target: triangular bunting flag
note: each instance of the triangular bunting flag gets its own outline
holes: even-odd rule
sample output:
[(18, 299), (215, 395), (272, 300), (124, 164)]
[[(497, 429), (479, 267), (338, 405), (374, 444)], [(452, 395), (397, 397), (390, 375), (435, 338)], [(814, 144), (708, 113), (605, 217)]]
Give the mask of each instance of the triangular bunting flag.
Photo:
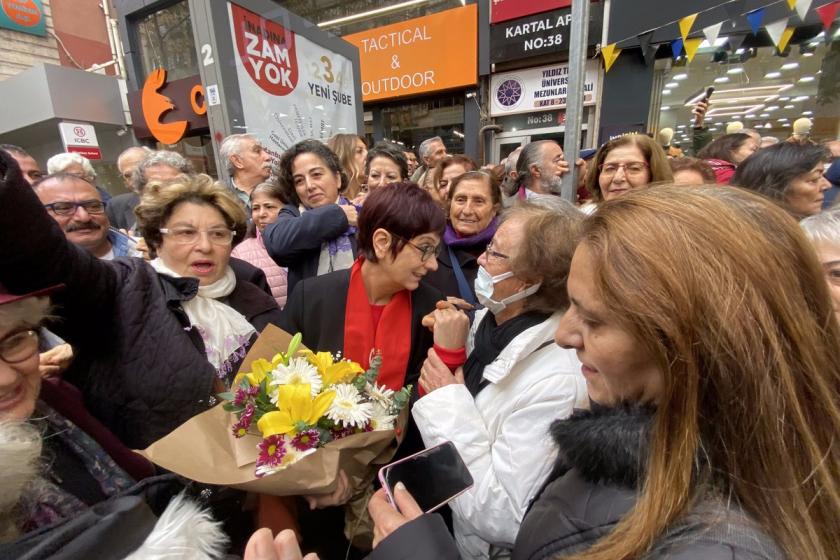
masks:
[(601, 53), (603, 57), (605, 65), (605, 72), (609, 71), (611, 67), (618, 57), (622, 49), (616, 48), (616, 43), (608, 45), (602, 47)]
[(746, 39), (746, 35), (729, 35), (727, 38), (730, 51), (734, 53), (738, 50)]
[(797, 0), (787, 0), (787, 3), (790, 9), (793, 10), (795, 9), (797, 2)]
[(728, 19), (735, 19), (742, 15), (744, 12), (746, 0), (736, 0), (725, 4), (724, 7), (728, 16)]
[(749, 23), (753, 34), (757, 35), (761, 27), (765, 11), (764, 7), (748, 13), (746, 17)]
[(685, 50), (688, 62), (691, 63), (703, 39), (699, 38), (693, 38), (685, 40), (684, 45)]
[(783, 34), (787, 25), (789, 18), (785, 17), (765, 25), (765, 28), (771, 39), (774, 45), (778, 47)]
[(655, 56), (658, 49), (658, 45), (651, 45), (651, 40), (653, 35), (653, 31), (649, 31), (638, 36), (640, 46), (645, 63), (648, 66), (655, 61)]
[(679, 27), (682, 39), (685, 41), (698, 15), (697, 13), (690, 15), (683, 18), (679, 21)]
[(831, 24), (835, 17), (840, 6), (840, 2), (832, 2), (832, 3), (817, 7), (816, 10), (823, 24), (824, 30), (828, 31), (831, 26)]
[(794, 32), (794, 27), (786, 27), (782, 34), (782, 36), (777, 46), (779, 52), (783, 52), (786, 48)]
[(672, 55), (674, 59), (678, 58), (682, 52), (683, 48), (683, 39), (677, 39), (671, 42)]
[(802, 21), (804, 21), (813, 1), (811, 0), (797, 0), (796, 5), (796, 10), (799, 17)]
[(721, 22), (716, 24), (709, 26), (703, 29), (704, 35), (710, 46), (714, 47), (717, 39), (719, 35), (723, 22)]

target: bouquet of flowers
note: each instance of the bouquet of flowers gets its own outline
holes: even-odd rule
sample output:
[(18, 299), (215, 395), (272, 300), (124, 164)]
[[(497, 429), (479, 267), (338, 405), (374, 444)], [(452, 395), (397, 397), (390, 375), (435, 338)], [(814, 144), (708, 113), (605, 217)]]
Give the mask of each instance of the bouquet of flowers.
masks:
[(254, 342), (228, 392), (221, 395), (223, 403), (195, 416), (140, 453), (161, 467), (201, 483), (233, 487), (248, 491), (279, 496), (328, 493), (335, 489), (340, 471), (346, 474), (353, 488), (361, 488), (369, 483), (373, 466), (387, 464), (396, 452), (398, 440), (406, 423), (410, 386), (395, 392), (379, 385), (376, 378), (381, 358), (375, 356), (368, 371), (352, 361), (338, 359), (324, 352), (311, 352), (300, 344), (300, 338), (269, 324)]
[(409, 401), (411, 386), (396, 392), (376, 383), (381, 357), (374, 354), (370, 361), (371, 367), (366, 371), (356, 362), (339, 359), (327, 352), (303, 351), (297, 356), (302, 337), (299, 332), (290, 341), (287, 351), (275, 354), (271, 359), (259, 358), (250, 363), (250, 372), (240, 372), (234, 380), (231, 391), (218, 396), (225, 401), (224, 409), (236, 415), (237, 420), (232, 427), (233, 437), (241, 438), (257, 430), (261, 436), (254, 475), (261, 477), (286, 468), (331, 442), (351, 435), (373, 431), (394, 430), (397, 416)]

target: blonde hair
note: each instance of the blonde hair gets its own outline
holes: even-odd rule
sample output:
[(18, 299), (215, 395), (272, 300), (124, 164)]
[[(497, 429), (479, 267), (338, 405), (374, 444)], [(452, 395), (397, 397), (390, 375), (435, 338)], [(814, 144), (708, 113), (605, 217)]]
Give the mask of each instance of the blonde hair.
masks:
[(585, 223), (581, 242), (592, 256), (595, 287), (611, 316), (630, 330), (663, 371), (663, 387), (653, 425), (645, 478), (636, 504), (611, 533), (588, 550), (574, 556), (576, 560), (620, 560), (641, 557), (659, 537), (689, 509), (694, 500), (711, 494), (735, 501), (770, 535), (790, 559), (829, 560), (840, 547), (840, 446), (835, 440), (840, 432), (840, 332), (821, 267), (810, 243), (785, 211), (761, 197), (736, 188), (684, 188), (670, 186), (638, 190), (604, 204)]
[(604, 201), (599, 182), (600, 168), (609, 153), (616, 148), (631, 146), (638, 148), (642, 153), (649, 169), (650, 177), (648, 184), (673, 181), (673, 176), (666, 153), (654, 140), (644, 134), (628, 134), (609, 141), (599, 148), (591, 165), (589, 165), (585, 183), (587, 188), (596, 202)]
[(364, 164), (357, 164), (355, 157), (356, 142), (360, 139), (367, 149), (366, 140), (361, 136), (353, 134), (336, 134), (327, 140), (326, 144), (338, 157), (342, 169), (348, 177), (347, 187), (341, 194), (351, 200), (356, 197), (359, 193), (365, 177), (365, 173)]
[(177, 206), (187, 202), (215, 207), (223, 216), (228, 227), (235, 232), (233, 246), (244, 238), (247, 225), (247, 215), (239, 200), (227, 187), (204, 174), (199, 174), (194, 176), (181, 175), (173, 180), (163, 183), (155, 181), (150, 183), (145, 187), (140, 203), (135, 209), (138, 222), (138, 228), (150, 248), (155, 249), (159, 248), (162, 242), (162, 235), (160, 229), (164, 227)]

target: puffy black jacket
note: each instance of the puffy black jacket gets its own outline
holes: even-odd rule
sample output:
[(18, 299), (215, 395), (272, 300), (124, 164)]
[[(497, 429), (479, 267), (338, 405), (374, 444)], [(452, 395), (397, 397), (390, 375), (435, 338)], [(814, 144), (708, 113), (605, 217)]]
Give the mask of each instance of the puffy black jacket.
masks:
[[(638, 407), (597, 408), (592, 411), (577, 411), (568, 419), (554, 422), (552, 434), (559, 448), (557, 464), (523, 520), (512, 553), (512, 560), (541, 560), (558, 559), (586, 550), (611, 531), (634, 505), (648, 450), (648, 432), (652, 415), (648, 410)], [(770, 538), (732, 503), (707, 497), (699, 503), (655, 543), (644, 560), (783, 560), (784, 555)], [(370, 556), (370, 560), (458, 558), (454, 542), (446, 539), (443, 524), (430, 522), (431, 516), (426, 515), (400, 528), (381, 543)]]
[[(54, 297), (56, 321), (50, 328), (74, 346), (76, 358), (64, 377), (82, 389), (88, 410), (128, 446), (135, 448), (146, 447), (213, 403), (211, 396), (215, 370), (207, 361), (200, 336), (192, 329), (180, 302), (193, 298), (199, 289), (197, 279), (161, 276), (144, 260), (132, 258), (103, 261), (70, 243), (21, 176), (18, 166), (7, 153), (0, 151), (0, 271), (0, 282), (13, 293), (24, 293), (61, 283), (67, 288)], [(224, 301), (245, 316), (258, 332), (269, 323), (279, 322), (281, 313), (272, 297), (238, 276), (236, 288)]]

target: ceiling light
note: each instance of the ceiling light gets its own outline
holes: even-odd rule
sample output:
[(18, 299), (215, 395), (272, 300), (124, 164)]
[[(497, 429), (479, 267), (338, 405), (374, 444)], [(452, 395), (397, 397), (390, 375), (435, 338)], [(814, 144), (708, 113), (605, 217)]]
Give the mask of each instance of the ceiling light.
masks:
[(791, 98), (786, 96), (787, 97), (779, 97), (779, 101), (787, 101)]
[(773, 71), (775, 72), (770, 72), (766, 73), (764, 77), (768, 79), (772, 79), (781, 77), (781, 72)]
[(780, 126), (785, 127), (791, 127), (791, 124), (789, 123), (784, 123)]
[(784, 122), (788, 121), (788, 118), (780, 118), (776, 120), (779, 122)]
[(679, 81), (687, 79), (688, 75), (685, 73), (674, 75), (672, 79), (678, 81)]
[(661, 111), (665, 111), (670, 110), (670, 106), (662, 106), (661, 109)]
[(662, 90), (662, 95), (669, 95), (671, 94), (671, 90), (666, 88)]
[(768, 113), (763, 113), (759, 115), (762, 118), (766, 118), (770, 117), (770, 114)]
[(318, 23), (318, 27), (328, 27), (369, 18), (378, 15), (401, 10), (407, 8), (428, 2), (430, 0), (409, 0), (396, 4), (363, 12), (348, 16)]
[(667, 88), (673, 88), (678, 87), (679, 84), (675, 82), (670, 82), (664, 85)]
[(767, 129), (772, 128), (772, 126), (769, 122), (765, 124), (764, 128)]
[(794, 109), (796, 105), (790, 104), (783, 106), (784, 109)]
[(803, 110), (802, 115), (806, 116), (810, 116), (814, 114), (813, 113), (812, 111), (804, 111)]
[[(719, 47), (727, 43), (728, 39), (727, 37), (720, 37), (715, 39), (714, 43), (714, 47)], [(708, 48), (712, 46), (708, 41), (709, 40), (704, 39), (698, 47), (702, 49), (704, 48)]]
[(736, 48), (735, 54), (738, 55), (743, 54), (745, 51), (746, 50), (742, 48), (738, 48), (737, 50)]
[(781, 70), (788, 70), (795, 69), (799, 67), (799, 64), (796, 62), (788, 62), (790, 63), (786, 63), (781, 66)]
[(750, 119), (754, 119), (755, 117), (755, 115), (753, 114), (747, 114), (746, 113), (745, 118)]
[(733, 75), (735, 74), (744, 73), (744, 69), (741, 67), (734, 67), (736, 68), (731, 68), (727, 70), (727, 74)]
[(793, 102), (799, 102), (804, 101), (809, 99), (809, 96), (797, 96), (792, 99)]
[(729, 81), (729, 77), (725, 76), (721, 76), (714, 79), (714, 82), (717, 83), (725, 83)]
[(774, 111), (778, 109), (779, 109), (779, 107), (774, 105), (775, 106), (769, 106), (765, 108), (765, 111)]
[(815, 78), (814, 76), (804, 76), (797, 80), (801, 83), (805, 83), (812, 82), (816, 79)]
[(683, 125), (678, 125), (677, 127), (678, 129), (682, 129), (686, 128), (686, 125), (682, 124)]
[(814, 53), (812, 52), (803, 52), (801, 55), (801, 56), (806, 57), (810, 57), (814, 56)]

